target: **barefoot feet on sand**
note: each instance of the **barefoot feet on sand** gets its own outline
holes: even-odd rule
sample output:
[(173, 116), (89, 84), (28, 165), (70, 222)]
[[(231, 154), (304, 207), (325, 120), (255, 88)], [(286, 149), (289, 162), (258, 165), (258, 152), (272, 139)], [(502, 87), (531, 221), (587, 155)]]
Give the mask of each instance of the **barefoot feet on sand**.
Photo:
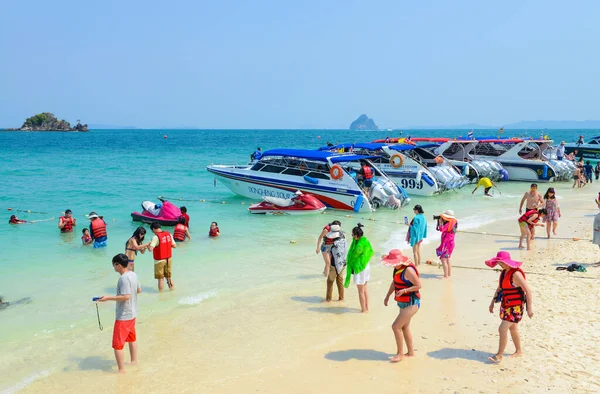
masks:
[(391, 357), (390, 358), (390, 362), (395, 363), (399, 362), (403, 360), (403, 355), (401, 354), (397, 354)]
[(500, 363), (502, 360), (502, 356), (497, 354), (489, 357), (488, 356), (488, 360), (493, 363), (496, 364)]
[(516, 352), (512, 354), (507, 357), (521, 357), (523, 353), (521, 352)]

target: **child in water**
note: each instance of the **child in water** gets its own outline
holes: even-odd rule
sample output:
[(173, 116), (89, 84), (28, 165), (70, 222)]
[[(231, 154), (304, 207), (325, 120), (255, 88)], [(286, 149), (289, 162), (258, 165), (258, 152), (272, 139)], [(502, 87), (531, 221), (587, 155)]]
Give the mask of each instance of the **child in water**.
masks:
[(220, 235), (220, 231), (217, 222), (212, 222), (210, 226), (209, 232), (209, 236), (212, 237), (216, 237)]
[(89, 230), (90, 229), (85, 228), (83, 229), (82, 230), (82, 234), (83, 234), (81, 238), (83, 246), (84, 245), (90, 245), (93, 241), (90, 235)]

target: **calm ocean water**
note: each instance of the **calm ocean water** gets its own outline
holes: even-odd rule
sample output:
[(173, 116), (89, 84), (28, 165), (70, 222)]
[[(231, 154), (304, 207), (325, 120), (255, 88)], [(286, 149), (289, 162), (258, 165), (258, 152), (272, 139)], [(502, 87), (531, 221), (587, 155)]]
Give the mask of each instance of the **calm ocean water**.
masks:
[[(257, 146), (267, 149), (284, 147), (316, 149), (328, 142), (361, 142), (389, 136), (397, 136), (397, 132), (353, 132), (345, 130), (101, 130), (88, 133), (0, 133), (1, 176), (0, 181), (0, 211), (4, 212), (0, 235), (4, 258), (0, 260), (0, 293), (8, 302), (30, 297), (32, 301), (0, 310), (0, 347), (17, 353), (1, 362), (0, 368), (17, 365), (23, 366), (12, 376), (0, 377), (0, 390), (32, 373), (42, 371), (44, 362), (53, 359), (52, 345), (98, 328), (91, 297), (113, 293), (117, 278), (110, 263), (112, 255), (123, 252), (125, 242), (139, 224), (131, 221), (130, 213), (139, 210), (142, 200), (155, 200), (160, 195), (188, 208), (193, 241), (179, 247), (174, 256), (174, 281), (178, 289), (176, 297), (165, 298), (156, 293), (152, 271), (153, 261), (150, 255), (139, 255), (136, 260), (136, 269), (147, 295), (139, 301), (155, 311), (168, 313), (189, 304), (197, 304), (229, 292), (243, 292), (248, 283), (258, 286), (281, 280), (283, 261), (315, 261), (315, 239), (324, 224), (335, 217), (344, 219), (345, 212), (330, 212), (324, 217), (267, 217), (250, 215), (246, 209), (251, 200), (234, 195), (218, 182), (214, 185), (213, 178), (204, 168), (211, 163), (246, 163)], [(412, 200), (423, 205), (428, 213), (450, 208), (464, 215), (486, 211), (486, 202), (474, 204), (468, 189), (457, 193)], [(109, 246), (102, 251), (80, 245), (81, 228), (90, 224), (84, 215), (93, 210), (104, 216), (108, 226)], [(384, 240), (378, 248), (396, 246), (402, 237), (385, 226), (370, 224), (370, 236)], [(79, 223), (74, 234), (61, 235), (56, 226), (59, 217), (65, 209), (72, 209)], [(573, 131), (552, 130), (548, 135), (555, 140), (574, 141), (580, 133), (589, 137), (600, 134), (597, 130)], [(467, 130), (429, 130), (425, 131), (404, 131), (404, 136), (449, 136), (466, 135)], [(412, 212), (376, 212), (373, 217), (393, 224)], [(55, 219), (30, 225), (13, 226), (6, 224), (12, 212), (25, 220)], [(210, 221), (218, 221), (223, 236), (218, 239), (208, 239), (207, 234)], [(113, 317), (113, 306), (102, 307), (103, 319), (108, 328)], [(503, 189), (519, 194), (523, 185), (503, 185)], [(354, 218), (343, 220), (347, 231), (360, 219)], [(496, 130), (476, 131), (476, 136), (496, 135)], [(35, 348), (31, 341), (43, 341), (45, 347)], [(522, 135), (525, 131), (513, 131), (510, 135)]]

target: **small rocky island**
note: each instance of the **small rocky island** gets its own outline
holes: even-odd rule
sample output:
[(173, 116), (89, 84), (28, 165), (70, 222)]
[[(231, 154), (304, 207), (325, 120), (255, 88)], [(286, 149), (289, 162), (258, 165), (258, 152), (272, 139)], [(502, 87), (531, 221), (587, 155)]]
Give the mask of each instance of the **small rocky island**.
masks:
[(350, 126), (350, 130), (379, 130), (378, 126), (375, 123), (373, 119), (369, 118), (366, 114), (361, 114), (356, 120), (352, 122)]
[(76, 126), (71, 127), (70, 123), (64, 119), (58, 120), (54, 114), (47, 112), (38, 114), (26, 119), (22, 126), (19, 128), (10, 128), (5, 130), (10, 131), (50, 131), (73, 132), (88, 132), (89, 130), (87, 124), (81, 124), (79, 120)]

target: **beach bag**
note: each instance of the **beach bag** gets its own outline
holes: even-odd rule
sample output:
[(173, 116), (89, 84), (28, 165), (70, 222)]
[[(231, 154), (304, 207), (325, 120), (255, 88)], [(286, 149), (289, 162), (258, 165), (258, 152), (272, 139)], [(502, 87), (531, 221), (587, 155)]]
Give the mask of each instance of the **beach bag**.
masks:
[(342, 237), (335, 240), (331, 250), (331, 253), (333, 261), (332, 262), (334, 265), (338, 274), (344, 269), (346, 265), (347, 245), (346, 239)]

